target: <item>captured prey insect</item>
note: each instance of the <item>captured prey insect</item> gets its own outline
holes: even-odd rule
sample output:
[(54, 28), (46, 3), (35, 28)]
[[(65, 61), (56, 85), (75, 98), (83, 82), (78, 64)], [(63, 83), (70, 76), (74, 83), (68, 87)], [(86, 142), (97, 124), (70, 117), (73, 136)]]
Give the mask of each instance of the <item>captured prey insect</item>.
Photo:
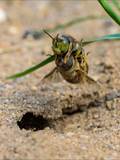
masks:
[(59, 73), (66, 81), (74, 84), (87, 82), (89, 84), (97, 84), (97, 82), (95, 80), (88, 76), (88, 69), (89, 69), (88, 65), (88, 61), (87, 59), (88, 53), (85, 53), (85, 51), (83, 48), (83, 40), (81, 40), (81, 42), (76, 41), (74, 38), (68, 35), (57, 34), (57, 35), (54, 39), (48, 32), (44, 31), (52, 40), (52, 49), (55, 56), (55, 61), (56, 67), (49, 73), (43, 78), (43, 80), (48, 79), (56, 79), (54, 78), (55, 76), (57, 80), (59, 76)]

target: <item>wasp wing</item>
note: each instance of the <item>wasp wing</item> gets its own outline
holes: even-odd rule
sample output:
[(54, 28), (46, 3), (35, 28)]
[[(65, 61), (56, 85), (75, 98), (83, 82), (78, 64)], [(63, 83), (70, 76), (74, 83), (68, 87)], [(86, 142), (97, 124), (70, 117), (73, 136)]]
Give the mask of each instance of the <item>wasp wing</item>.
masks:
[(88, 74), (81, 69), (80, 71), (79, 69), (80, 75), (82, 74), (81, 78), (82, 77), (81, 83), (80, 81), (81, 89), (83, 89), (85, 91), (90, 92), (94, 92), (102, 90), (101, 89), (101, 84), (99, 83), (95, 80), (89, 76), (88, 75)]
[(46, 75), (44, 77), (42, 80), (42, 82), (59, 82), (63, 80), (63, 79), (58, 70), (56, 66), (55, 68)]

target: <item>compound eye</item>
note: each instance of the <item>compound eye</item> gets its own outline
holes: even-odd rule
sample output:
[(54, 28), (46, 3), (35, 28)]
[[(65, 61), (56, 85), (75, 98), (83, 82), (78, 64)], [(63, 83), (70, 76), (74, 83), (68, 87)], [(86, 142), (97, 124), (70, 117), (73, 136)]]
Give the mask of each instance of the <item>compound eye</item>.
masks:
[(58, 37), (58, 41), (63, 43), (65, 44), (67, 44), (65, 43), (70, 44), (69, 37), (65, 35), (59, 35)]
[(63, 37), (63, 43), (66, 44), (70, 44), (68, 37), (64, 36)]
[(64, 38), (63, 40), (59, 40), (57, 43), (57, 47), (61, 50), (62, 53), (66, 53), (67, 52), (69, 48), (69, 45), (68, 40), (67, 42)]

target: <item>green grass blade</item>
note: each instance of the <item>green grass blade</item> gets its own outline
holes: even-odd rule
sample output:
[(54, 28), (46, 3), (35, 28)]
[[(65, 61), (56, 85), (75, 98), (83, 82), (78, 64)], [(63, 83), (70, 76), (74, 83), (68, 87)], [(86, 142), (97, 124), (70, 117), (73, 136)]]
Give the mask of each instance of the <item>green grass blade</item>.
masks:
[(116, 40), (120, 40), (120, 33), (115, 33), (117, 34), (112, 34), (103, 36), (98, 38), (94, 38), (90, 40), (83, 42), (83, 44), (84, 46), (90, 44), (91, 43), (103, 41)]
[(55, 55), (51, 56), (39, 63), (40, 64), (34, 65), (34, 66), (27, 69), (22, 72), (18, 73), (15, 74), (7, 77), (7, 79), (14, 79), (25, 76), (25, 75), (29, 74), (38, 69), (42, 67), (55, 60), (55, 56), (53, 56)]
[(52, 29), (48, 29), (47, 31), (49, 32), (53, 32), (59, 30), (60, 29), (64, 29), (72, 26), (78, 23), (79, 23), (89, 20), (101, 19), (106, 18), (105, 16), (101, 16), (97, 15), (99, 16), (95, 15), (88, 15), (90, 16), (80, 17), (76, 18), (63, 24), (60, 24), (56, 26)]
[(111, 8), (110, 2), (109, 2), (106, 0), (98, 0), (98, 1), (105, 10), (109, 15), (110, 16), (111, 16), (114, 21), (118, 24), (120, 25), (120, 16), (118, 15), (117, 14), (114, 10), (113, 12), (112, 6)]

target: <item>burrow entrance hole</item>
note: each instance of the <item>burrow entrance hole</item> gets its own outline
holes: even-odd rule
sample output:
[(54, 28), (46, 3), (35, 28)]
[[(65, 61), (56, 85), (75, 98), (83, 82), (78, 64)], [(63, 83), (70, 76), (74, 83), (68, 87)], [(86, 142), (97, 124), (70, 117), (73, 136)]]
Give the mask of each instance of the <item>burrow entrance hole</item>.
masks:
[(26, 113), (22, 116), (21, 120), (17, 121), (17, 125), (18, 125), (20, 129), (23, 129), (36, 131), (45, 129), (46, 127), (50, 127), (49, 121), (47, 119), (43, 118), (43, 116), (38, 115), (34, 115), (32, 112), (28, 112)]

